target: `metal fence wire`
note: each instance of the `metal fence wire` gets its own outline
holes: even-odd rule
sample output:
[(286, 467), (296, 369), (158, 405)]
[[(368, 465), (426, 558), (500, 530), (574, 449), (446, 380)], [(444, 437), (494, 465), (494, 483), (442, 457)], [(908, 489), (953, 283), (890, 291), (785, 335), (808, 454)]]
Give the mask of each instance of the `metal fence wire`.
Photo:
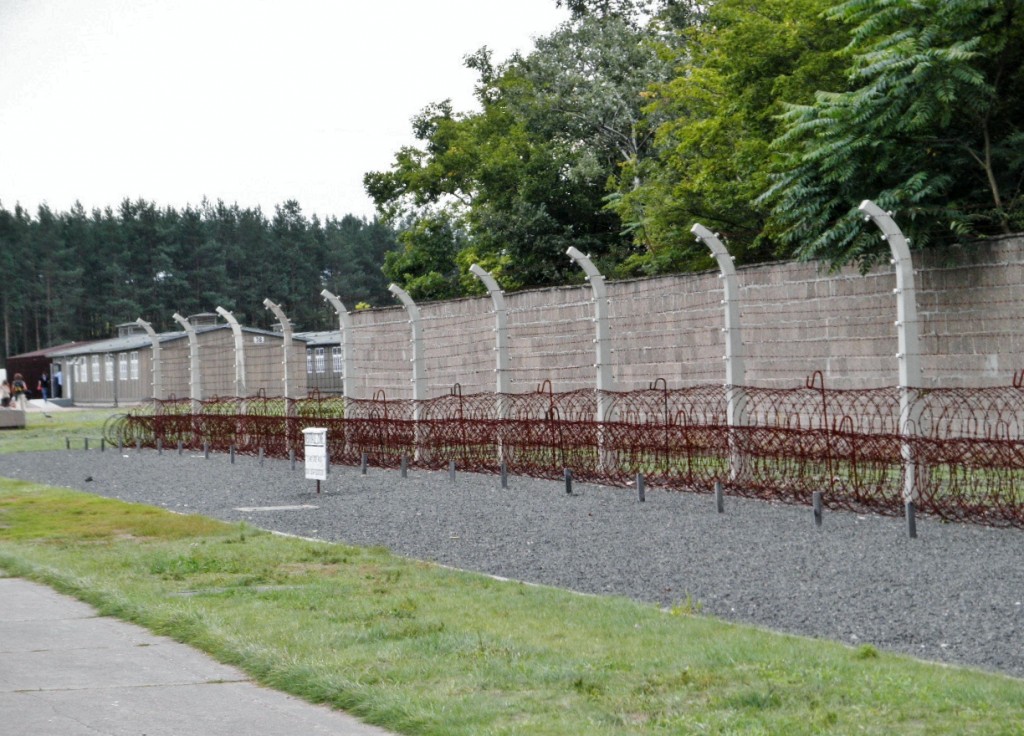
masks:
[[(813, 492), (822, 492), (826, 507), (892, 515), (903, 514), (907, 474), (912, 474), (917, 512), (945, 519), (1024, 528), (1024, 388), (1016, 378), (1010, 387), (912, 390), (901, 412), (900, 389), (831, 390), (817, 373), (801, 386), (789, 389), (710, 386), (670, 389), (661, 380), (646, 390), (623, 392), (576, 391), (555, 393), (547, 382), (534, 393), (462, 395), (460, 390), (428, 401), (388, 400), (381, 391), (372, 401), (315, 395), (299, 400), (264, 397), (154, 401), (107, 424), (106, 441), (150, 447), (176, 445), (275, 457), (303, 456), (302, 429), (314, 426), (328, 428), (328, 453), (331, 464), (359, 465), (363, 460), (380, 468), (446, 469), (453, 460), (461, 471), (499, 473), (503, 463), (507, 473), (560, 480), (567, 468), (581, 481), (627, 487), (642, 473), (647, 487), (709, 493), (718, 482), (733, 495), (810, 505)], [(730, 391), (737, 408), (731, 424), (728, 411)], [(604, 422), (595, 421), (599, 402), (605, 402)]]

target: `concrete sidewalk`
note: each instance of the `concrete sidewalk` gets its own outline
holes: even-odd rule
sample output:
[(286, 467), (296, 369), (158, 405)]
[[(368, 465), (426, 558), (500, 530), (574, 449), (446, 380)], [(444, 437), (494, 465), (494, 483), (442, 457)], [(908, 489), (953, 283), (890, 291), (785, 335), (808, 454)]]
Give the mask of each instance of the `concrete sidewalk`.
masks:
[(254, 684), (244, 673), (219, 663), (199, 651), (118, 620), (99, 616), (92, 607), (41, 585), (0, 575), (0, 734), (23, 734), (27, 736), (166, 735), (237, 736), (242, 734), (283, 735), (388, 736), (385, 731), (363, 724), (347, 715)]

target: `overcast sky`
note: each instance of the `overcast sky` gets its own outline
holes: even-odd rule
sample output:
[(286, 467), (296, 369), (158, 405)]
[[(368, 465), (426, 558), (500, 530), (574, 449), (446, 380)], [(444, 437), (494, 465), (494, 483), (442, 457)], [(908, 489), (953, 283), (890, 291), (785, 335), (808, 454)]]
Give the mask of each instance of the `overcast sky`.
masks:
[(297, 199), (308, 216), (373, 215), (373, 207), (360, 184), (365, 171), (388, 169), (399, 146), (413, 142), (409, 120), (427, 104), (451, 97), (457, 110), (473, 109), (474, 74), (462, 65), (463, 56), (487, 44), (502, 61), (515, 50), (530, 51), (533, 38), (551, 33), (568, 15), (551, 0), (0, 0), (0, 203), (10, 211), (18, 201), (33, 214), (43, 200), (55, 211), (68, 211), (77, 199), (88, 209), (118, 205), (123, 198), (140, 198), (179, 208), (206, 198), (262, 208), (268, 216), (286, 199)]

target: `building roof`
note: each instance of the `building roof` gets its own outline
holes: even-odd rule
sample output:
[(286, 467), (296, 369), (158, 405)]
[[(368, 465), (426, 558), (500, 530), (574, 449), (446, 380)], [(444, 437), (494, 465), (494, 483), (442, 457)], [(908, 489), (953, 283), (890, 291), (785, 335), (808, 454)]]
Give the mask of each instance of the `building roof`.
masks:
[(63, 354), (63, 351), (75, 348), (78, 348), (101, 341), (74, 341), (58, 345), (49, 347), (34, 351), (22, 353), (17, 355), (8, 356), (7, 360), (16, 359), (44, 358), (59, 354)]
[(298, 340), (302, 340), (308, 345), (340, 345), (341, 341), (341, 334), (340, 330), (334, 330), (332, 331), (315, 331), (295, 333), (293, 337)]
[[(48, 353), (54, 357), (72, 357), (96, 353), (107, 353), (122, 352), (151, 347), (151, 341), (148, 334), (137, 334), (128, 336), (77, 344), (71, 343), (71, 347)], [(187, 333), (183, 330), (156, 334), (160, 345), (178, 340), (187, 338)], [(198, 335), (219, 330), (231, 330), (230, 325), (225, 324), (197, 326), (194, 331)], [(241, 327), (242, 332), (246, 334), (281, 337), (281, 333), (257, 328)], [(293, 339), (303, 342), (308, 341), (300, 335), (294, 335)]]

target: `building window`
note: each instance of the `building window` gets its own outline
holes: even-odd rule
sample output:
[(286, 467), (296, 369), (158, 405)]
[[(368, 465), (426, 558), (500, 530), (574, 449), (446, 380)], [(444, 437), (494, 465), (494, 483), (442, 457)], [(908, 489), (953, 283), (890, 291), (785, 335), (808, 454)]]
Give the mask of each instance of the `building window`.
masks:
[(322, 346), (315, 349), (315, 367), (317, 375), (325, 372), (325, 350)]
[(105, 377), (107, 382), (114, 382), (114, 356), (111, 354), (106, 354), (104, 357)]
[(118, 356), (118, 374), (119, 380), (124, 381), (128, 379), (128, 365), (127, 354), (121, 352)]
[(307, 374), (313, 374), (312, 354), (312, 350), (308, 348), (306, 350), (306, 366)]
[(131, 380), (139, 380), (139, 355), (137, 351), (130, 352), (130, 376)]
[(92, 367), (91, 369), (92, 379), (93, 382), (100, 382), (100, 370), (99, 355), (93, 355), (91, 359)]
[(332, 371), (339, 374), (342, 372), (342, 350), (340, 346), (332, 347)]
[(74, 361), (73, 365), (74, 369), (74, 376), (73, 376), (75, 383), (84, 382), (88, 381), (87, 368), (83, 358)]

